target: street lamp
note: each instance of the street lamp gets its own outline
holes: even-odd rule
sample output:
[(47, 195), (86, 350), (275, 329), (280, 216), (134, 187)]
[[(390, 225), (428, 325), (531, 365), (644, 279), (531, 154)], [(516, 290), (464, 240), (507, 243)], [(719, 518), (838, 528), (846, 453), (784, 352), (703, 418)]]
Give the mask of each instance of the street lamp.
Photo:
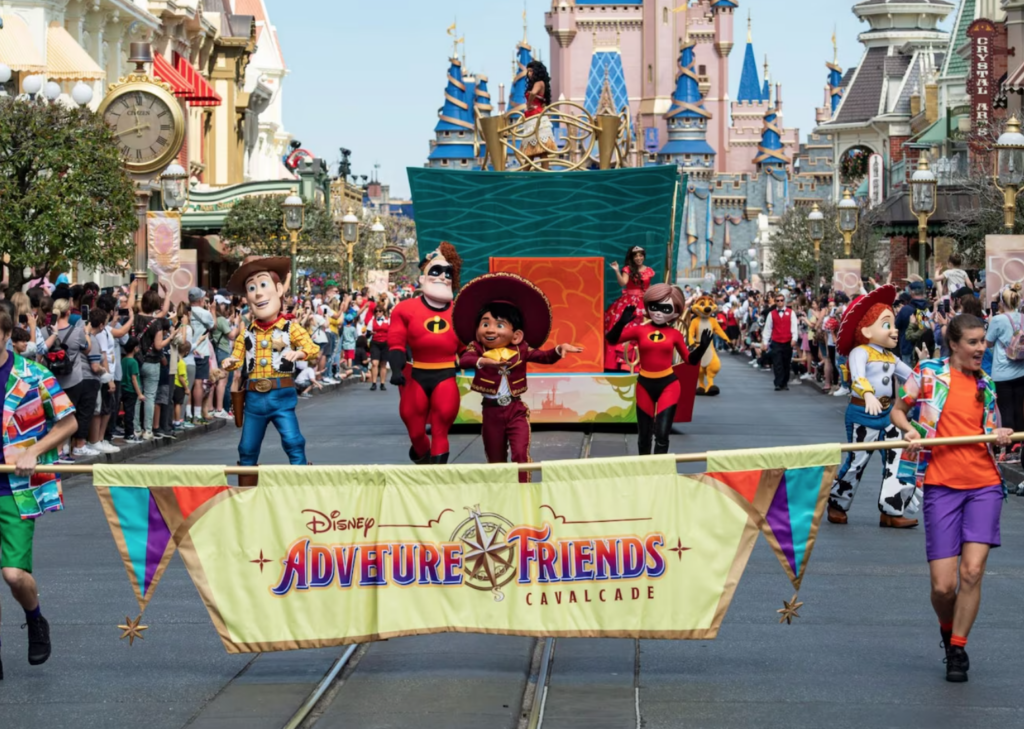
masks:
[(1004, 194), (1005, 228), (1011, 232), (1014, 226), (1016, 207), (1016, 198), (1020, 193), (1024, 179), (1024, 135), (1020, 131), (1020, 121), (1013, 115), (1007, 123), (1006, 129), (1000, 136), (994, 146), (998, 152), (995, 184)]
[(294, 190), (282, 203), (285, 229), (290, 233), (291, 239), (291, 292), (294, 297), (297, 293), (297, 272), (296, 268), (298, 235), (304, 226), (304, 203)]
[(838, 228), (844, 238), (844, 254), (847, 259), (851, 254), (852, 238), (859, 226), (859, 206), (853, 198), (849, 190), (844, 190), (844, 196), (838, 205)]
[(918, 243), (919, 273), (922, 279), (926, 279), (927, 252), (926, 245), (928, 220), (935, 211), (937, 202), (936, 190), (937, 186), (937, 178), (929, 168), (928, 162), (923, 155), (919, 159), (918, 166), (910, 181), (911, 191), (911, 209), (918, 219), (919, 239)]
[(820, 264), (821, 244), (825, 236), (824, 216), (817, 203), (814, 203), (811, 211), (808, 216), (808, 223), (810, 235), (814, 246), (815, 276), (814, 284), (812, 289), (816, 294), (820, 281)]
[(10, 81), (13, 75), (12, 69), (8, 66), (6, 64), (0, 63), (0, 97), (7, 96), (6, 86)]
[(383, 244), (385, 228), (381, 222), (379, 216), (376, 216), (373, 224), (370, 229), (373, 234), (375, 234), (375, 240), (374, 244), (376, 257), (378, 264), (380, 260), (383, 248)]
[(359, 232), (359, 219), (354, 213), (350, 205), (342, 219), (342, 237), (347, 249), (348, 279), (348, 290), (351, 291), (353, 284), (353, 260), (354, 248), (358, 240)]
[(93, 90), (91, 86), (79, 80), (73, 88), (71, 94), (72, 99), (78, 106), (83, 107), (87, 106), (93, 99)]
[(22, 84), (24, 92), (29, 95), (30, 99), (34, 101), (37, 94), (39, 94), (43, 86), (43, 80), (41, 76), (35, 75), (30, 75), (23, 80)]
[(175, 162), (169, 165), (162, 174), (160, 178), (163, 195), (162, 199), (165, 210), (179, 211), (187, 205), (188, 199), (187, 173), (183, 167)]
[(48, 81), (43, 88), (43, 93), (46, 99), (52, 103), (56, 101), (60, 96), (62, 92), (61, 85), (53, 81)]

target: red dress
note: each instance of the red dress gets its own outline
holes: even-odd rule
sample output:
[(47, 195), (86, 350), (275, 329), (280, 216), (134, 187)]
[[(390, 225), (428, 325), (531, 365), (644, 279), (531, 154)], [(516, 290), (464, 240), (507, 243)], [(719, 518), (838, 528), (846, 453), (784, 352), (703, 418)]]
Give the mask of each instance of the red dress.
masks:
[[(627, 306), (634, 306), (638, 314), (642, 315), (645, 309), (643, 298), (650, 285), (655, 273), (650, 267), (645, 267), (641, 272), (640, 276), (641, 280), (639, 286), (631, 277), (619, 298), (606, 310), (604, 318), (604, 330), (606, 335), (621, 317), (624, 310)], [(623, 344), (612, 345), (605, 342), (605, 370), (616, 371), (628, 369), (628, 363), (625, 357)], [(625, 266), (621, 271), (629, 277), (631, 268)]]

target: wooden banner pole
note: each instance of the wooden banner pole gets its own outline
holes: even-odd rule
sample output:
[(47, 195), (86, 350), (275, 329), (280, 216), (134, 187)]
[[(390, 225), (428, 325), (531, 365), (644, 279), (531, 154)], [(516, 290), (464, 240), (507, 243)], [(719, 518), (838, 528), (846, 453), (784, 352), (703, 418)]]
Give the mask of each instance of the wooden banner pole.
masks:
[[(927, 448), (951, 445), (966, 445), (996, 442), (998, 436), (992, 435), (969, 436), (925, 439), (916, 442)], [(854, 444), (846, 443), (839, 446), (840, 452), (873, 451), (907, 447), (911, 443), (901, 440)], [(36, 466), (35, 473), (52, 473), (57, 472), (64, 475), (72, 475), (93, 474), (94, 465), (68, 465), (55, 468), (51, 465)], [(709, 452), (689, 454), (677, 454), (674, 459), (678, 463), (698, 463), (707, 461)], [(223, 468), (226, 475), (259, 475), (260, 471), (259, 467), (244, 467), (237, 466)], [(543, 462), (521, 464), (518, 470), (528, 472), (542, 472)], [(0, 473), (13, 473), (15, 469), (12, 465), (0, 464)], [(1016, 442), (1024, 441), (1024, 432), (1011, 434), (1010, 440)], [(743, 449), (731, 452), (740, 452), (754, 449)], [(785, 446), (771, 449), (776, 450)]]

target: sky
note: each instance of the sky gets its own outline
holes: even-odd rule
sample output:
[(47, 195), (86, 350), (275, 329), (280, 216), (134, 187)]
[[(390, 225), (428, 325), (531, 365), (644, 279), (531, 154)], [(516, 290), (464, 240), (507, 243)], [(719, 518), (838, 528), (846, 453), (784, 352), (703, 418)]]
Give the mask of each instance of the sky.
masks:
[[(355, 174), (376, 175), (391, 187), (392, 198), (409, 196), (406, 168), (424, 165), (444, 92), (452, 39), (445, 30), (457, 20), (459, 36), (464, 36), (468, 70), (488, 75), (493, 102), (497, 105), (499, 83), (511, 84), (513, 52), (523, 33), (524, 0), (265, 0), (271, 22), (276, 26), (290, 74), (283, 85), (285, 127), (309, 152), (328, 161), (335, 175), (341, 146), (350, 149)], [(730, 98), (736, 97), (745, 47), (747, 11), (752, 15), (754, 50), (760, 67), (767, 53), (773, 82), (782, 82), (785, 126), (799, 128), (802, 140), (815, 124), (815, 109), (822, 105), (827, 73), (825, 63), (832, 60), (831, 35), (836, 28), (840, 64), (844, 70), (858, 63), (863, 49), (856, 37), (868, 27), (851, 13), (852, 0), (739, 0), (734, 48), (730, 57)], [(525, 0), (528, 40), (546, 63), (550, 57), (549, 38), (544, 28), (544, 14), (551, 6), (551, 0)], [(952, 26), (952, 13), (944, 25)]]

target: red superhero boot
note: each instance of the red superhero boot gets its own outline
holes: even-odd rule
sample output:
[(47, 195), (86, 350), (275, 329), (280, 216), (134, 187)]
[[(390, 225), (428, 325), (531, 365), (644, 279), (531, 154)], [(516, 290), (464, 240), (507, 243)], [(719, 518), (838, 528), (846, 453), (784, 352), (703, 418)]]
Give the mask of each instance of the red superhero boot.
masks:
[(658, 284), (651, 287), (644, 296), (644, 302), (651, 324), (631, 323), (637, 310), (632, 306), (627, 306), (619, 320), (607, 334), (609, 344), (632, 341), (638, 344), (640, 368), (636, 392), (638, 432), (638, 447), (640, 455), (651, 455), (654, 440), (653, 452), (660, 455), (668, 452), (670, 434), (681, 392), (680, 383), (673, 370), (673, 357), (676, 352), (690, 364), (698, 364), (713, 340), (711, 332), (704, 332), (697, 347), (691, 353), (686, 346), (684, 334), (670, 325), (684, 312), (685, 302), (683, 294), (677, 287), (666, 284)]
[[(392, 312), (388, 336), (389, 362), (392, 372), (390, 382), (400, 387), (400, 414), (411, 439), (410, 458), (416, 464), (441, 464), (449, 462), (449, 431), (458, 413), (460, 402), (460, 395), (456, 380), (456, 363), (461, 347), (452, 324), (452, 301), (458, 288), (461, 260), (451, 244), (443, 241), (438, 249), (428, 254), (420, 263), (421, 273), (420, 280), (422, 296), (400, 302)], [(425, 432), (428, 422), (431, 427), (431, 436)], [(407, 363), (407, 351), (412, 361)]]

